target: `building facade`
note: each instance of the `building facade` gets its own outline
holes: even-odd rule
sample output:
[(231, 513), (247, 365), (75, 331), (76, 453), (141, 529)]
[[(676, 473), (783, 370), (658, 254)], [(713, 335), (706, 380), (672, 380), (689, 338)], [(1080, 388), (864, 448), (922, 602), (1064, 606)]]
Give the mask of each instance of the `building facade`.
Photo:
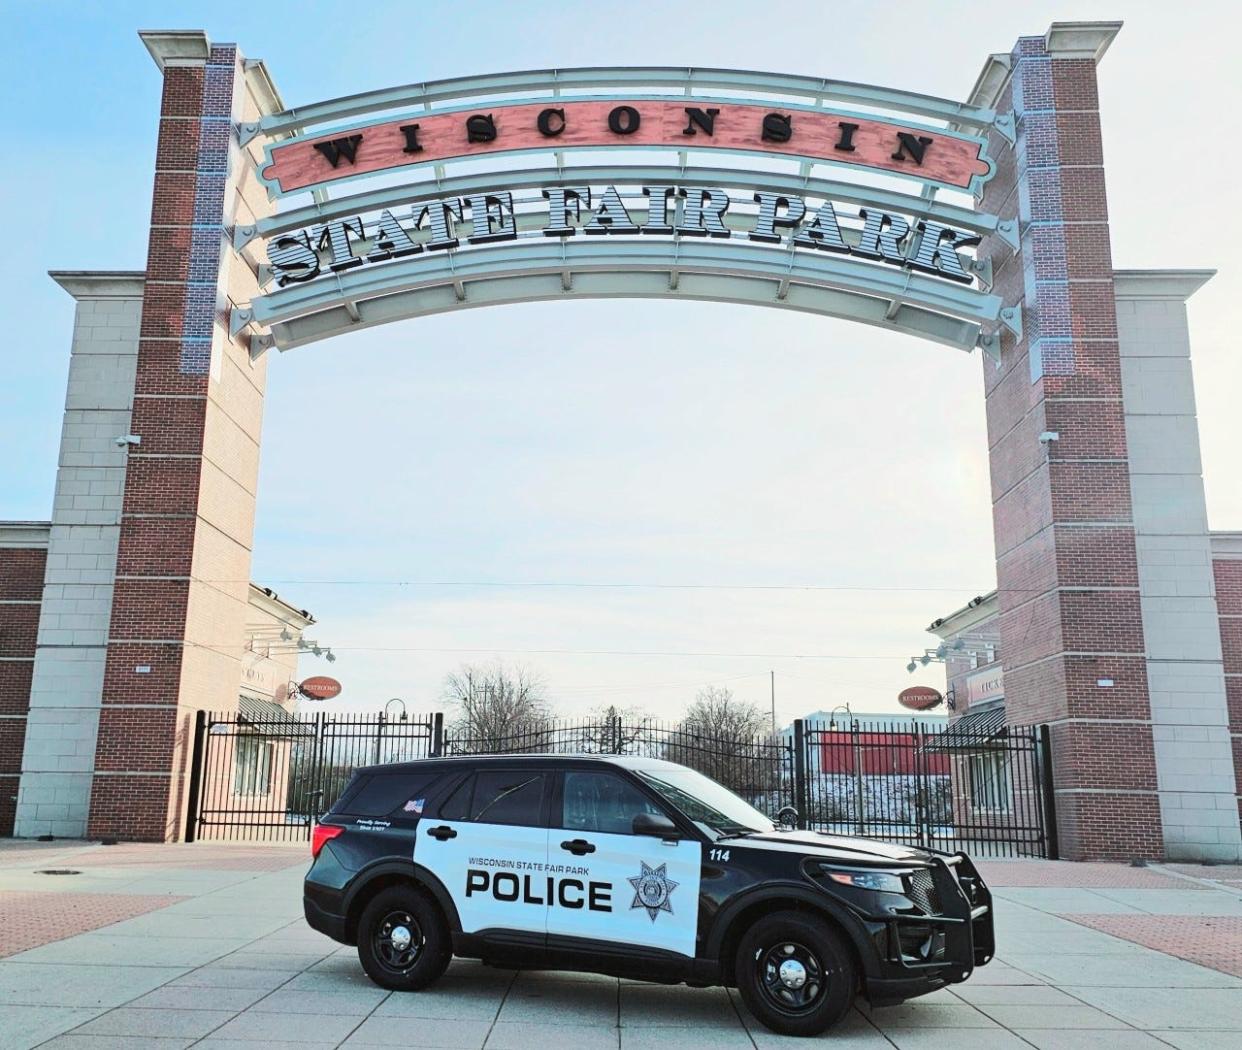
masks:
[[(1140, 750), (1133, 755), (1138, 782), (1155, 785), (1163, 818), (1185, 820), (1185, 827), (1163, 823), (1167, 855), (1214, 861), (1232, 861), (1234, 820), (1242, 823), (1242, 532), (1213, 532), (1208, 535), (1210, 555), (1207, 566), (1214, 602), (1215, 638), (1189, 635), (1180, 661), (1167, 649), (1163, 659), (1189, 664), (1188, 703), (1163, 709), (1164, 720), (1151, 725), (1158, 747), (1150, 757)], [(1031, 712), (1019, 701), (1006, 700), (1005, 655), (1000, 645), (1000, 598), (994, 590), (929, 625), (943, 646), (953, 761), (954, 823), (963, 830), (987, 826), (997, 813), (1020, 823), (1026, 808), (1026, 823), (1037, 824), (1040, 801), (1026, 796), (1009, 772), (1005, 748), (988, 745), (1002, 740), (1008, 728), (1046, 722), (1046, 712)], [(1066, 753), (1057, 751), (1055, 740), (1073, 724), (1068, 717), (1048, 722), (1053, 730), (1052, 768), (1056, 811), (1080, 789), (1079, 770), (1066, 767)], [(1171, 556), (1166, 560), (1167, 578), (1163, 596), (1179, 599), (1176, 589), (1189, 559)], [(1171, 844), (1179, 833), (1197, 846), (1188, 851)], [(1118, 688), (1116, 681), (1102, 676), (1095, 684), (1101, 690)], [(1176, 545), (1200, 557), (1196, 547), (1179, 541)], [(1212, 849), (1211, 836), (1218, 835), (1218, 848)]]
[(965, 101), (781, 73), (689, 68), (520, 71), (400, 87), (287, 109), (264, 64), (195, 30), (141, 33), (162, 79), (148, 253), (142, 272), (54, 273), (77, 305), (55, 499), (45, 545), (31, 544), (32, 526), (8, 526), (4, 676), (2, 753), (10, 782), (20, 748), (15, 831), (169, 840), (185, 825), (189, 731), (199, 710), (235, 710), (246, 668), (251, 564), (263, 400), (272, 353), (371, 325), (511, 302), (623, 296), (746, 303), (854, 320), (982, 355), (997, 571), (995, 631), (1003, 659), (1006, 718), (1053, 726), (1061, 852), (1070, 858), (1240, 858), (1230, 723), (1233, 628), (1237, 582), (1227, 565), (1215, 577), (1199, 465), (1185, 301), (1210, 273), (1114, 267), (1096, 75), (1120, 22), (1058, 22), (987, 59)]
[[(31, 698), (36, 676), (49, 675), (48, 666), (91, 663), (90, 646), (66, 647), (59, 632), (84, 632), (99, 627), (91, 619), (92, 583), (82, 581), (98, 551), (82, 551), (64, 565), (47, 567), (54, 528), (52, 522), (0, 522), (0, 835), (82, 837), (89, 810), (85, 800), (98, 742), (98, 721), (94, 708), (64, 702), (76, 696), (90, 668), (80, 668), (78, 681), (61, 683), (60, 704), (36, 707), (32, 726)], [(235, 698), (227, 708), (251, 716), (252, 733), (238, 735), (234, 753), (207, 774), (221, 778), (226, 787), (214, 793), (252, 796), (283, 790), (290, 737), (270, 729), (295, 711), (297, 670), (302, 634), (314, 621), (308, 612), (283, 601), (274, 591), (251, 584)], [(180, 838), (184, 823), (168, 829), (169, 837)], [(19, 796), (22, 802), (22, 823), (17, 822)], [(271, 799), (272, 808), (281, 808), (282, 800)], [(168, 819), (182, 820), (180, 811)]]

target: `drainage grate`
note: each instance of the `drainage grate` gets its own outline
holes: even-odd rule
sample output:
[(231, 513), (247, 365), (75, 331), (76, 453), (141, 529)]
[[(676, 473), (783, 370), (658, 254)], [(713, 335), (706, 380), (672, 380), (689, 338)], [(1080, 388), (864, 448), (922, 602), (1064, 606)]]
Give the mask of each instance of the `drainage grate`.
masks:
[(61, 876), (66, 875), (77, 875), (82, 873), (78, 870), (72, 869), (44, 869), (36, 871), (36, 874)]

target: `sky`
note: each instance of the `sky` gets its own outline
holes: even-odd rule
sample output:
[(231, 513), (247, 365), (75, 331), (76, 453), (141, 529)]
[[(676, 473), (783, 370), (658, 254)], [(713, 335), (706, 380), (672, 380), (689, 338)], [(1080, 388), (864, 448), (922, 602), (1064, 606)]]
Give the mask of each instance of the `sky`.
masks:
[[(399, 323), (275, 355), (270, 361), (253, 577), (319, 618), (312, 635), (339, 655), (334, 665), (304, 657), (302, 673), (333, 673), (345, 686), (335, 708), (372, 709), (397, 696), (414, 712), (440, 708), (443, 676), (461, 662), (499, 658), (538, 670), (558, 713), (577, 716), (611, 703), (674, 719), (702, 686), (721, 685), (767, 709), (771, 677), (778, 721), (849, 702), (854, 711), (897, 712), (896, 693), (909, 684), (944, 685), (940, 667), (906, 673), (906, 661), (934, 642), (925, 625), (995, 585), (980, 358), (849, 322), (731, 305), (630, 301), (514, 305)], [(0, 192), (14, 238), (0, 258), (0, 296), (7, 336), (0, 350), (0, 519), (47, 519), (51, 504), (74, 303), (45, 276), (48, 269), (143, 269), (160, 80), (136, 33), (143, 28), (199, 28), (265, 62), (289, 106), (412, 81), (533, 67), (660, 64), (765, 69), (868, 82), (964, 100), (986, 56), (1059, 20), (1124, 19), (1099, 75), (1115, 266), (1218, 268), (1189, 307), (1211, 527), (1242, 529), (1237, 399), (1242, 367), (1232, 327), (1242, 295), (1242, 221), (1232, 194), (1242, 150), (1231, 124), (1242, 103), (1235, 4), (1112, 3), (622, 3), (53, 3), (1, 3), (0, 115), (7, 151)]]

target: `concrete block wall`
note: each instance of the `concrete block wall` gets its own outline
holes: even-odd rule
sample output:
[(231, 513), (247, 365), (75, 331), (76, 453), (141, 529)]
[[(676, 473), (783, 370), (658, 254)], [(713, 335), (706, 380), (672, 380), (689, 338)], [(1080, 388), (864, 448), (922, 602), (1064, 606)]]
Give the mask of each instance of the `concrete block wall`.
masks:
[(91, 792), (104, 665), (114, 584), (122, 497), (129, 446), (116, 444), (130, 429), (144, 275), (135, 273), (57, 273), (52, 276), (77, 300), (65, 410), (41, 598), (14, 828), (17, 836), (83, 837)]
[(1114, 278), (1138, 569), (1140, 604), (1146, 645), (1152, 731), (1165, 854), (1172, 859), (1237, 861), (1242, 855), (1222, 649), (1221, 626), (1206, 509), (1191, 366), (1186, 299), (1212, 275), (1210, 271), (1117, 271)]

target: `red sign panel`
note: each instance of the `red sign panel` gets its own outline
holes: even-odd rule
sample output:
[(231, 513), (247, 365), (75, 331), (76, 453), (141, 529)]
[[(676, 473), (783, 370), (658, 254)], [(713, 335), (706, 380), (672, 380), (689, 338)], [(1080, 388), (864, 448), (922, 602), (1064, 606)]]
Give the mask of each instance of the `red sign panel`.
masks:
[(898, 695), (898, 702), (909, 710), (922, 711), (929, 710), (939, 705), (943, 700), (942, 694), (935, 689), (927, 686), (912, 686), (901, 691)]
[(904, 174), (964, 190), (989, 174), (992, 166), (983, 156), (983, 140), (960, 134), (850, 114), (794, 109), (774, 111), (771, 106), (702, 101), (698, 106), (686, 106), (686, 101), (635, 100), (579, 100), (488, 106), (484, 112), (433, 113), (344, 130), (313, 138), (301, 138), (271, 146), (261, 177), (282, 194), (361, 175), (410, 166), (511, 151), (634, 146), (673, 149), (720, 149), (788, 155)]
[(340, 694), (342, 690), (341, 682), (326, 676), (316, 676), (304, 680), (299, 686), (299, 691), (309, 700), (328, 700), (334, 698)]

